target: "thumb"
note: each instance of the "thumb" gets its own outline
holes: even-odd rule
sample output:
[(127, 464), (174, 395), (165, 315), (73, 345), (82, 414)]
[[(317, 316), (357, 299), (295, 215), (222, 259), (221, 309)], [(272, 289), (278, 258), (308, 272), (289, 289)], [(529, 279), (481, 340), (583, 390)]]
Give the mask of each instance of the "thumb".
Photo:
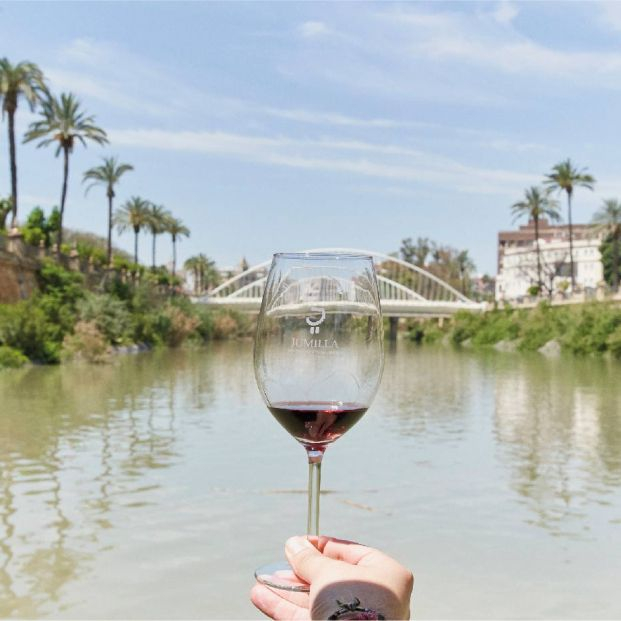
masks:
[(306, 537), (296, 536), (288, 539), (285, 546), (285, 552), (288, 560), (297, 576), (310, 583), (318, 577), (320, 573), (338, 562), (323, 556)]

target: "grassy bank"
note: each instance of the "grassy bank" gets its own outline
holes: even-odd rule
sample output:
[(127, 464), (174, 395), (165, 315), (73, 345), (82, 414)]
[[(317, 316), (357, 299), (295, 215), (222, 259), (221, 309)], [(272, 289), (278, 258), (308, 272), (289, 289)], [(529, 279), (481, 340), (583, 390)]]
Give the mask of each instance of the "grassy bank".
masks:
[(408, 336), (412, 341), (428, 343), (444, 342), (475, 347), (501, 347), (523, 351), (537, 351), (551, 341), (557, 342), (562, 351), (580, 355), (591, 354), (609, 354), (621, 360), (621, 307), (599, 302), (569, 307), (552, 307), (544, 302), (534, 309), (515, 309), (507, 308), (479, 314), (464, 312), (458, 313), (441, 327), (434, 321), (417, 322), (409, 327)]
[(244, 336), (252, 332), (251, 319), (244, 315), (228, 311), (213, 311), (192, 303), (183, 295), (171, 296), (169, 288), (162, 286), (157, 275), (146, 273), (139, 283), (125, 282), (118, 276), (111, 276), (107, 283), (97, 291), (88, 290), (81, 274), (64, 269), (52, 261), (45, 261), (39, 273), (39, 291), (29, 299), (15, 304), (0, 304), (0, 367), (16, 367), (26, 363), (55, 364), (67, 359), (80, 358), (93, 362), (105, 362), (116, 349), (137, 343), (148, 347), (165, 346), (176, 347), (187, 341), (202, 343), (208, 340)]

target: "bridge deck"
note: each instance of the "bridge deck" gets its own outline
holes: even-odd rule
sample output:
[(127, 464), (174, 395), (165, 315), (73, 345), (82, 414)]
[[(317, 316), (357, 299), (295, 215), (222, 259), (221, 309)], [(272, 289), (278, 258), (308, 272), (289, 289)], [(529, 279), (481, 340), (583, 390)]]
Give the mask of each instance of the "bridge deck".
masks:
[[(485, 308), (485, 303), (406, 300), (381, 300), (382, 314), (387, 317), (448, 317), (460, 310), (466, 310), (476, 312), (482, 312)], [(230, 308), (249, 313), (259, 313), (261, 304), (261, 298), (214, 298), (206, 296), (192, 299), (197, 303), (205, 304), (213, 307)]]

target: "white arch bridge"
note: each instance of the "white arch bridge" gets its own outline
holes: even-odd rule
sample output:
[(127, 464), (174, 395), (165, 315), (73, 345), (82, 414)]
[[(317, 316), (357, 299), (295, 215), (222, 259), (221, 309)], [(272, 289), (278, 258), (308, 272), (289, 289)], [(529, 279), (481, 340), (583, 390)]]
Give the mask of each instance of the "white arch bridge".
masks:
[[(458, 310), (483, 311), (485, 304), (474, 302), (439, 278), (424, 269), (391, 256), (376, 252), (352, 249), (321, 248), (304, 252), (338, 252), (368, 255), (373, 258), (377, 275), (383, 314), (388, 317), (450, 316)], [(232, 308), (251, 313), (259, 312), (271, 259), (252, 267), (226, 281), (206, 295), (194, 298), (194, 302), (206, 304), (210, 306)]]

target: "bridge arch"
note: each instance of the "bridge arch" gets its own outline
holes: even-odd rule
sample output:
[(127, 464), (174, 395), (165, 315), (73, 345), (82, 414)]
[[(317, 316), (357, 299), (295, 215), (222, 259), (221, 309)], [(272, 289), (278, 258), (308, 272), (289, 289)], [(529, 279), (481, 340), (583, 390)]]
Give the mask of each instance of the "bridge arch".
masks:
[[(368, 255), (372, 257), (375, 265), (383, 311), (386, 316), (400, 317), (428, 315), (437, 316), (447, 316), (461, 309), (480, 311), (484, 309), (484, 304), (476, 303), (436, 276), (423, 268), (406, 262), (398, 258), (378, 252), (346, 248), (321, 248), (304, 251), (309, 253), (318, 252), (336, 252)], [(208, 294), (194, 300), (211, 306), (230, 307), (249, 312), (259, 312), (260, 305), (271, 259), (251, 267), (224, 282)]]

